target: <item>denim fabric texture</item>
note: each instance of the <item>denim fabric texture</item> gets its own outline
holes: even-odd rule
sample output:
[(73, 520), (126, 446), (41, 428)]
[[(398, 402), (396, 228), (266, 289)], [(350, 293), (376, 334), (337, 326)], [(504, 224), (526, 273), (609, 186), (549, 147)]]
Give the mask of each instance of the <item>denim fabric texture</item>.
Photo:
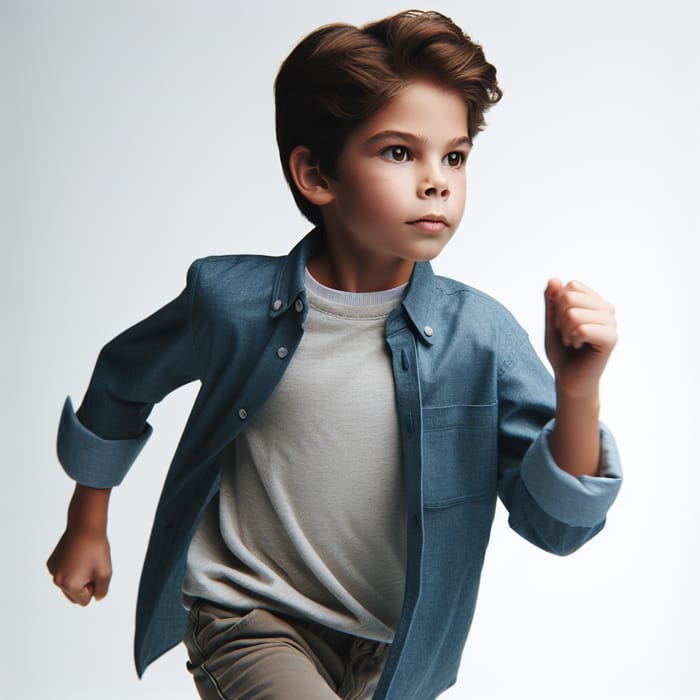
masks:
[[(497, 496), (509, 511), (509, 526), (535, 545), (562, 556), (577, 549), (601, 529), (622, 481), (619, 460), (611, 433), (601, 424), (601, 477), (573, 477), (556, 467), (547, 444), (555, 403), (554, 383), (517, 322), (497, 301), (468, 286), (434, 274), (428, 262), (416, 264), (405, 298), (387, 319), (385, 335), (391, 358), (400, 425), (407, 515), (407, 572), (402, 614), (375, 697), (408, 700), (432, 699), (454, 683), (471, 621)], [(147, 419), (154, 404), (180, 385), (199, 379), (201, 386), (168, 473), (157, 510), (139, 590), (135, 642), (136, 665), (139, 676), (150, 662), (182, 640), (187, 615), (180, 598), (188, 545), (206, 505), (219, 488), (220, 453), (254, 417), (274, 389), (299, 344), (308, 307), (303, 281), (306, 261), (318, 239), (313, 231), (286, 256), (215, 256), (194, 261), (188, 272), (186, 288), (177, 298), (106, 345), (100, 353), (87, 392), (76, 415), (67, 399), (58, 434), (58, 456), (67, 473), (80, 483), (108, 487), (120, 482), (151, 432)]]

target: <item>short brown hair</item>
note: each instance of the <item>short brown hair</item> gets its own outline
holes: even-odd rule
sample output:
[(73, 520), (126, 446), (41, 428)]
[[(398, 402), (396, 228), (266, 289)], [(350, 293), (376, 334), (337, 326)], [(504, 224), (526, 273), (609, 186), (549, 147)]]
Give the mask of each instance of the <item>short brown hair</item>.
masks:
[(337, 159), (350, 132), (380, 109), (413, 79), (428, 79), (457, 92), (467, 104), (469, 138), (484, 128), (484, 111), (501, 98), (502, 92), (497, 83), (495, 67), (486, 61), (482, 48), (473, 42), (451, 19), (437, 12), (411, 10), (359, 27), (346, 24), (333, 24), (321, 27), (310, 34), (295, 47), (283, 63), (275, 80), (276, 134), (282, 167), (298, 207), (311, 222), (318, 226), (322, 224), (320, 209), (311, 203), (297, 190), (290, 173), (289, 158), (294, 148), (300, 145), (306, 146), (324, 174), (333, 176)]

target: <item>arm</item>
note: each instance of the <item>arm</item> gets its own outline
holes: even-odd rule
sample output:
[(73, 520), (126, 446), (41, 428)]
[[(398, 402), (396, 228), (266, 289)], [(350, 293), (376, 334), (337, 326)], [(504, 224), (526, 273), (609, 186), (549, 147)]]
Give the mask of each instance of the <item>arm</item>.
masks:
[(616, 326), (613, 307), (592, 290), (579, 282), (571, 282), (565, 286), (557, 279), (551, 279), (545, 292), (546, 314), (546, 327), (545, 342), (547, 354), (555, 373), (557, 402), (555, 423), (549, 442), (552, 454), (558, 466), (574, 476), (595, 476), (599, 472), (600, 450), (598, 417), (599, 413), (599, 380), (617, 339)]
[(189, 269), (187, 287), (176, 299), (112, 340), (101, 351), (83, 402), (76, 414), (68, 398), (61, 416), (57, 444), (58, 459), (69, 476), (77, 482), (68, 512), (67, 528), (46, 564), (56, 583), (70, 600), (86, 606), (93, 596), (98, 600), (106, 595), (111, 573), (109, 545), (106, 534), (107, 512), (111, 488), (119, 484), (151, 434), (147, 418), (154, 404), (175, 388), (199, 377), (191, 325), (191, 309), (197, 270), (196, 264)]
[[(591, 316), (591, 310), (577, 311), (568, 292), (576, 282), (564, 287), (554, 279), (547, 288), (547, 350), (556, 374), (556, 386), (525, 337), (513, 336), (499, 375), (499, 495), (509, 512), (509, 524), (520, 535), (545, 550), (563, 555), (574, 551), (597, 533), (604, 525), (608, 509), (616, 498), (621, 482), (620, 463), (613, 437), (606, 427), (598, 422), (598, 379), (614, 342), (615, 334), (612, 307), (596, 312), (612, 321), (609, 328), (595, 330), (601, 337), (610, 339), (606, 352), (599, 353), (577, 334), (584, 332), (573, 319)], [(596, 304), (606, 304), (597, 296)]]
[(108, 503), (111, 489), (97, 489), (77, 484), (69, 506), (66, 530), (48, 560), (47, 565), (55, 583), (70, 601), (84, 606), (88, 604), (93, 596), (98, 600), (102, 599), (107, 593), (112, 572), (109, 545), (106, 532)]

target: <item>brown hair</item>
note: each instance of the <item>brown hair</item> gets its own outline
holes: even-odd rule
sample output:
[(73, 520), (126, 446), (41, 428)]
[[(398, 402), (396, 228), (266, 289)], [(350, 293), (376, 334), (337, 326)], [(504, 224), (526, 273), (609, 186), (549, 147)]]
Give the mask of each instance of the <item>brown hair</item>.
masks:
[(484, 110), (501, 99), (502, 93), (497, 83), (495, 67), (486, 61), (482, 48), (476, 44), (449, 18), (437, 12), (410, 10), (366, 25), (360, 28), (345, 24), (334, 24), (321, 27), (310, 34), (295, 47), (281, 66), (275, 82), (276, 128), (278, 147), (283, 170), (299, 209), (314, 225), (321, 226), (320, 208), (310, 203), (297, 189), (290, 174), (289, 157), (294, 148), (300, 145), (307, 146), (323, 174), (333, 176), (337, 159), (350, 132), (380, 109), (413, 79), (428, 79), (457, 92), (467, 104), (469, 138), (484, 128)]

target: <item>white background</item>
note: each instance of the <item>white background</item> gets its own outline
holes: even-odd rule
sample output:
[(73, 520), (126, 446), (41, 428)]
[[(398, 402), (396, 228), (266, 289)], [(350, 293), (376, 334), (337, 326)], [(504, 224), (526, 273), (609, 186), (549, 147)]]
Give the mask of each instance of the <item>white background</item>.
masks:
[[(233, 252), (285, 253), (308, 228), (294, 208), (279, 168), (274, 140), (272, 86), (277, 67), (298, 39), (323, 22), (361, 23), (405, 8), (387, 0), (283, 2), (0, 0), (0, 225), (2, 245), (2, 392), (1, 595), (0, 697), (18, 700), (41, 698), (195, 698), (181, 647), (162, 658), (138, 682), (130, 658), (136, 587), (157, 496), (196, 388), (187, 386), (153, 412), (154, 436), (126, 481), (113, 495), (110, 526), (115, 574), (108, 599), (85, 609), (71, 606), (53, 586), (43, 564), (62, 531), (72, 485), (54, 459), (55, 426), (66, 393), (79, 403), (99, 348), (111, 337), (178, 294), (191, 259), (207, 254)], [(438, 6), (479, 42), (497, 68), (506, 97), (490, 113), (470, 159), (467, 212), (461, 230), (435, 264), (436, 270), (482, 288), (510, 306), (542, 352), (542, 291), (549, 275), (583, 278), (617, 305), (621, 338), (605, 377), (603, 418), (616, 432), (627, 480), (602, 534), (579, 552), (563, 560), (536, 550), (509, 531), (499, 507), (484, 573), (481, 597), (457, 684), (444, 698), (675, 699), (700, 697), (697, 522), (691, 509), (699, 485), (692, 444), (697, 443), (696, 369), (698, 236), (699, 4), (693, 0), (445, 1)]]

